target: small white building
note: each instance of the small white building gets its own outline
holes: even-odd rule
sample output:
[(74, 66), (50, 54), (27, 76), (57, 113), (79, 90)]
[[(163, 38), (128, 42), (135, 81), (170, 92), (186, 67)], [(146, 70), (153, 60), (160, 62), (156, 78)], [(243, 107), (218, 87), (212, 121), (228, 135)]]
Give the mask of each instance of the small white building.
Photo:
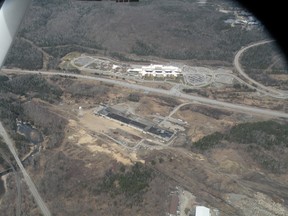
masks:
[(211, 216), (210, 211), (210, 209), (204, 206), (196, 206), (196, 212), (195, 216)]
[(161, 77), (177, 77), (182, 74), (182, 70), (180, 68), (173, 66), (171, 66), (155, 65), (152, 64), (148, 66), (143, 66), (140, 68), (138, 68), (128, 69), (127, 73), (132, 72), (139, 73), (142, 77), (146, 76)]

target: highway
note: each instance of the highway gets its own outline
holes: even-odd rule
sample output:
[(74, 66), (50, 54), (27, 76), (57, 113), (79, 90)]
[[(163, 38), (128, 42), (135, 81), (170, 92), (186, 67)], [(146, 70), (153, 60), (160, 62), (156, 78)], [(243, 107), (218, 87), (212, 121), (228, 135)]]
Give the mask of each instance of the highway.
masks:
[(44, 216), (51, 216), (51, 214), (49, 210), (41, 197), (35, 185), (27, 172), (21, 162), (16, 152), (13, 142), (10, 138), (8, 134), (3, 126), (1, 122), (0, 123), (0, 136), (2, 136), (4, 140), (12, 154), (23, 175), (25, 181), (30, 191), (33, 196), (35, 201), (42, 212)]
[(126, 81), (107, 79), (108, 78), (95, 77), (83, 75), (66, 73), (56, 72), (34, 71), (21, 70), (17, 69), (1, 69), (5, 72), (27, 73), (31, 74), (54, 75), (64, 75), (69, 76), (76, 77), (80, 79), (84, 79), (98, 81), (102, 81), (102, 82), (120, 86), (131, 89), (141, 91), (169, 96), (181, 99), (185, 99), (191, 101), (196, 101), (205, 105), (210, 105), (225, 109), (248, 113), (250, 114), (255, 113), (253, 114), (263, 115), (267, 116), (274, 117), (288, 118), (288, 113), (266, 109), (250, 106), (220, 101), (203, 97), (196, 96), (190, 95), (173, 90), (168, 90), (160, 89), (144, 86), (137, 84), (133, 84), (125, 82)]
[(20, 177), (15, 169), (13, 164), (12, 164), (10, 160), (2, 150), (0, 148), (0, 154), (3, 159), (8, 163), (12, 170), (15, 176), (15, 180), (17, 191), (17, 197), (16, 206), (15, 215), (17, 216), (21, 216), (21, 204), (22, 200), (21, 193), (21, 186)]
[[(237, 76), (232, 73), (228, 75), (232, 77), (236, 80), (248, 87), (257, 91), (258, 92), (271, 97), (280, 99), (284, 99), (288, 98), (288, 94), (275, 89), (264, 86), (252, 79), (245, 73), (241, 67), (240, 60), (241, 55), (246, 51), (252, 47), (264, 44), (271, 41), (261, 41), (254, 44), (249, 45), (241, 49), (236, 55), (234, 59), (234, 64), (237, 70), (240, 70), (239, 73), (244, 75), (247, 79), (245, 81), (241, 79)], [(88, 72), (92, 74), (96, 73), (103, 74), (103, 70), (88, 68), (88, 66), (98, 60), (91, 56), (84, 56), (90, 59), (85, 65), (81, 66), (77, 66), (74, 62), (80, 58), (84, 58), (81, 56), (70, 61), (71, 65), (76, 68), (80, 71)], [(192, 75), (196, 70), (196, 74), (202, 74), (202, 72), (197, 70), (202, 67), (193, 67), (194, 72), (192, 74), (189, 72), (191, 68), (185, 65), (183, 68), (183, 71), (185, 82), (194, 85), (189, 81), (188, 76)], [(207, 86), (214, 82), (217, 75), (227, 75), (227, 73), (219, 72), (214, 72), (210, 71), (211, 79), (206, 81), (199, 85), (197, 85), (198, 88)], [(137, 81), (142, 83), (147, 82), (152, 82), (148, 80), (140, 79), (129, 75), (128, 79), (131, 80)], [(123, 75), (119, 73), (116, 73), (117, 77), (122, 78), (127, 78), (127, 75)], [(111, 72), (105, 71), (105, 74), (111, 76), (115, 76), (115, 73)], [(251, 81), (253, 85), (248, 83), (249, 79)], [(162, 81), (154, 81), (153, 82), (164, 82)]]
[(277, 98), (288, 98), (288, 96), (285, 92), (271, 88), (268, 87), (263, 85), (249, 77), (244, 71), (241, 66), (240, 61), (242, 54), (252, 47), (254, 47), (266, 44), (274, 41), (269, 40), (269, 41), (265, 40), (267, 41), (262, 41), (254, 43), (242, 48), (242, 49), (238, 51), (234, 58), (234, 65), (236, 69), (245, 79), (250, 81), (252, 83), (258, 87), (257, 90), (260, 88), (263, 90), (265, 90), (267, 95)]

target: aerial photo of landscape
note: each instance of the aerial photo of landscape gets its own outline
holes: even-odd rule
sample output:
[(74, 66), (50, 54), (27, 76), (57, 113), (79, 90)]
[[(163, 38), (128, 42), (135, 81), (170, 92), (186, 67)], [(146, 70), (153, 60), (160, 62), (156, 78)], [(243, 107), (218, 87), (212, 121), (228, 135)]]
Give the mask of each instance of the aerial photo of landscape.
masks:
[(4, 64), (0, 71), (0, 215), (7, 216), (217, 216), (288, 216), (288, 64), (284, 54), (261, 22), (253, 14), (233, 0), (155, 0), (123, 1), (117, 0), (88, 1), (66, 0), (32, 0)]

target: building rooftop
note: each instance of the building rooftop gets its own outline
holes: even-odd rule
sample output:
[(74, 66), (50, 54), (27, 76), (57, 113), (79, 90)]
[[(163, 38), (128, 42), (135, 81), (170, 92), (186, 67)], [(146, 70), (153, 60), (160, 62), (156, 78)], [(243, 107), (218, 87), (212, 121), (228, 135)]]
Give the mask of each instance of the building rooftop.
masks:
[(210, 209), (204, 206), (196, 206), (196, 212), (195, 216), (210, 216)]

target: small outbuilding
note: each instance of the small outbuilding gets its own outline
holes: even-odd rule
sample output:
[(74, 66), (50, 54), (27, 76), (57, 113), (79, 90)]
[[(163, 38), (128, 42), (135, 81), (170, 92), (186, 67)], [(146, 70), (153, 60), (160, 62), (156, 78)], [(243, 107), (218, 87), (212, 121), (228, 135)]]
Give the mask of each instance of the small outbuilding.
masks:
[(210, 209), (204, 206), (196, 206), (196, 212), (195, 216), (211, 216), (210, 211)]

